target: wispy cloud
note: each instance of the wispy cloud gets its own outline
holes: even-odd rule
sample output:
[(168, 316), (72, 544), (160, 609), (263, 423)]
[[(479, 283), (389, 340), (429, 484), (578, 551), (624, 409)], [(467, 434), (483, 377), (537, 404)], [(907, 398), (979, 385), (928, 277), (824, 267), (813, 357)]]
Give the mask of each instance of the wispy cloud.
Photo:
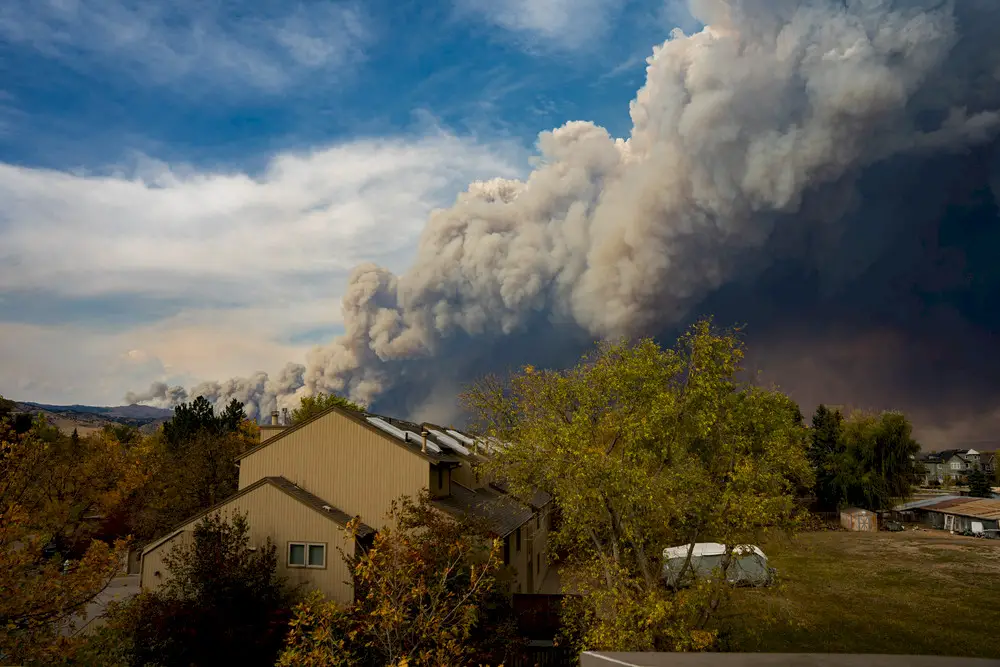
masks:
[[(351, 267), (368, 259), (405, 269), (430, 209), (450, 203), (455, 194), (476, 178), (517, 175), (524, 156), (515, 145), (487, 143), (438, 132), (424, 136), (358, 140), (302, 154), (284, 154), (273, 158), (261, 175), (206, 172), (146, 159), (110, 174), (82, 174), (0, 165), (0, 235), (0, 312), (0, 392), (49, 400), (115, 400), (127, 390), (160, 378), (210, 378), (278, 368), (310, 346), (318, 330), (331, 330), (340, 324), (339, 296)], [(65, 387), (78, 385), (89, 371), (107, 388), (73, 392)], [(121, 357), (137, 349), (148, 363), (138, 371)], [(71, 313), (85, 309), (88, 317), (51, 318), (52, 309)], [(60, 367), (77, 369), (60, 386)]]
[(461, 12), (480, 15), (492, 23), (519, 36), (527, 47), (542, 50), (577, 50), (587, 48), (609, 28), (627, 0), (455, 0), (457, 9)]
[(288, 4), (281, 12), (265, 12), (256, 4), (251, 13), (237, 3), (200, 3), (188, 0), (166, 3), (146, 3), (135, 0), (10, 0), (0, 4), (0, 37), (12, 45), (31, 49), (79, 69), (89, 69), (95, 62), (102, 67), (121, 70), (144, 81), (163, 85), (200, 83), (230, 89), (249, 86), (258, 91), (280, 92), (309, 72), (333, 73), (361, 60), (372, 33), (360, 3), (305, 2)]

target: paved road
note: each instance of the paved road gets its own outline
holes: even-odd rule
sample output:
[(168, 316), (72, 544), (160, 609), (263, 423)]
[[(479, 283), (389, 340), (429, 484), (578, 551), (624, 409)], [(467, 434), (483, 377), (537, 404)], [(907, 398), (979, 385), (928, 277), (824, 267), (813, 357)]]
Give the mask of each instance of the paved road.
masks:
[(103, 622), (102, 616), (109, 602), (133, 596), (140, 592), (139, 575), (128, 575), (114, 578), (106, 589), (87, 606), (84, 617), (76, 621), (73, 634), (86, 633), (98, 628)]

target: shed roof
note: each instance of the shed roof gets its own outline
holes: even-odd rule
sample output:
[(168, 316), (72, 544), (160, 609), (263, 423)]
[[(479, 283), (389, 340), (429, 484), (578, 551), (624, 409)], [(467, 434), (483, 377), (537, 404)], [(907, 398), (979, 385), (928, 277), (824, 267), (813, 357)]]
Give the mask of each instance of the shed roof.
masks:
[(431, 504), (453, 515), (467, 515), (484, 519), (498, 536), (504, 537), (531, 519), (534, 514), (533, 510), (511, 497), (487, 488), (474, 490), (452, 481), (450, 496), (434, 499)]
[(972, 499), (965, 497), (960, 499), (952, 499), (931, 505), (923, 506), (924, 510), (975, 518), (994, 520), (1000, 520), (1000, 500), (990, 499)]
[(922, 498), (898, 505), (893, 508), (897, 511), (902, 511), (916, 509), (921, 509), (934, 504), (947, 500), (962, 498), (962, 496), (952, 495), (938, 495), (933, 497)]

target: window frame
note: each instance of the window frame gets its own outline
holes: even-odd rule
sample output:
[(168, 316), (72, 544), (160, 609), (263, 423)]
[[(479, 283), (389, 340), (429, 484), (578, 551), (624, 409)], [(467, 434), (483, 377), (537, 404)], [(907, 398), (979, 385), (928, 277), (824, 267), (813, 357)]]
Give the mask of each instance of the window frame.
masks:
[(516, 552), (521, 553), (522, 543), (521, 527), (519, 526), (516, 531)]
[[(286, 542), (286, 567), (297, 569), (327, 569), (327, 551), (328, 553), (327, 543), (323, 542), (291, 541)], [(313, 565), (309, 564), (309, 555), (311, 547), (322, 547), (323, 560), (321, 565)], [(303, 564), (293, 564), (291, 561), (291, 552), (293, 546), (303, 546)]]

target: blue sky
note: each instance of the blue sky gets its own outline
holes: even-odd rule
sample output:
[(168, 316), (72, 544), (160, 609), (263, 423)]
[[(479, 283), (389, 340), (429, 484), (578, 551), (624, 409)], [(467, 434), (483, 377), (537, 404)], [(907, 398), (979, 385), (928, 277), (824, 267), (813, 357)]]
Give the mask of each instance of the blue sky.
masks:
[(9, 0), (0, 6), (0, 337), (0, 395), (46, 402), (119, 403), (126, 390), (144, 388), (153, 380), (184, 383), (275, 370), (339, 331), (339, 295), (351, 267), (368, 260), (402, 271), (412, 255), (428, 211), (450, 203), (471, 180), (526, 174), (536, 134), (574, 119), (592, 120), (619, 137), (629, 133), (628, 104), (643, 83), (645, 59), (673, 28), (698, 29), (680, 1), (624, 0), (258, 1)]

